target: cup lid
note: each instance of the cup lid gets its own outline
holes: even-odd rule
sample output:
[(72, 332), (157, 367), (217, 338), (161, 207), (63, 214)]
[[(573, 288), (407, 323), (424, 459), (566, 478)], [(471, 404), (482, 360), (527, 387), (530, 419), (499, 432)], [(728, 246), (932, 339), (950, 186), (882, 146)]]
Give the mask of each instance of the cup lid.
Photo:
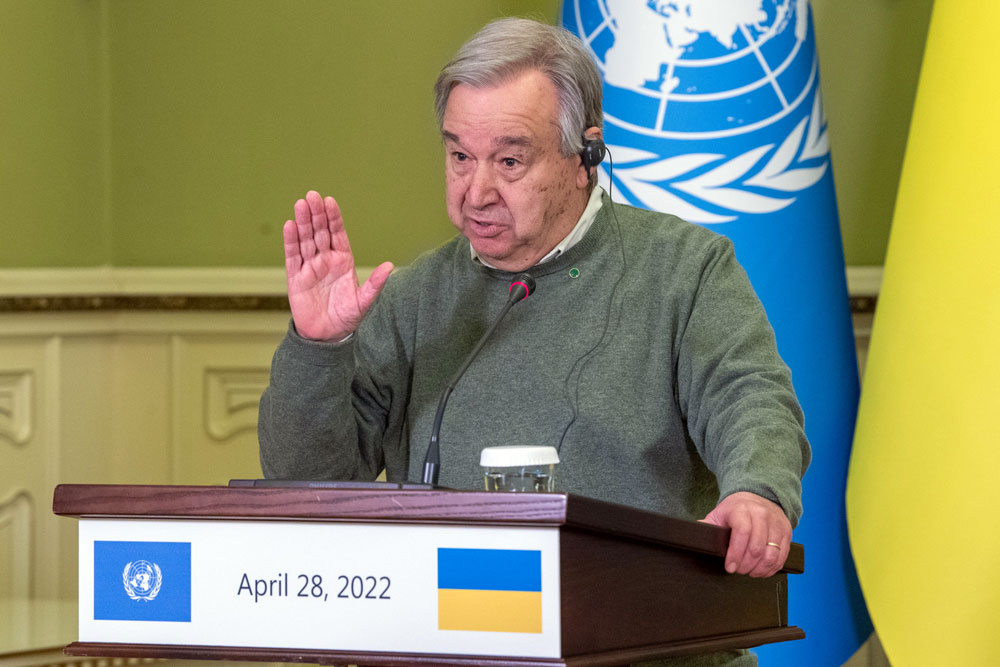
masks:
[(480, 466), (485, 467), (511, 467), (558, 464), (559, 460), (558, 453), (555, 447), (549, 446), (502, 446), (484, 448), (481, 453)]

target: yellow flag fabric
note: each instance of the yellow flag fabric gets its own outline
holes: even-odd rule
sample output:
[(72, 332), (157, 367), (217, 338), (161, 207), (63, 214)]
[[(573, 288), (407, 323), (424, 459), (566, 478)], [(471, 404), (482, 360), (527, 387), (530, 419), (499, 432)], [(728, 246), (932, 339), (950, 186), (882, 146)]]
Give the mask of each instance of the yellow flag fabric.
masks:
[(893, 667), (917, 665), (1000, 665), (1000, 45), (1000, 3), (980, 0), (947, 0), (934, 6), (905, 158), (862, 392), (847, 492), (849, 534), (862, 588), (875, 627)]

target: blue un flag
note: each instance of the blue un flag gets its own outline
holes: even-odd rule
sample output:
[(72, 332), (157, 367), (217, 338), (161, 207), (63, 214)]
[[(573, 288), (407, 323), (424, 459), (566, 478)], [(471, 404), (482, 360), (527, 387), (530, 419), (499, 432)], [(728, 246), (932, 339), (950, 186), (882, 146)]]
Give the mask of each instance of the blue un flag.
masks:
[(792, 370), (794, 385), (806, 416), (806, 432), (813, 449), (813, 461), (804, 481), (805, 514), (794, 535), (807, 549), (806, 574), (790, 578), (789, 619), (807, 631), (806, 640), (766, 646), (757, 651), (768, 665), (841, 665), (872, 632), (848, 547), (844, 507), (845, 486), (859, 387), (826, 125), (821, 102), (814, 33), (808, 0), (563, 0), (562, 25), (584, 39), (603, 76), (605, 137), (613, 161), (613, 180), (606, 161), (599, 176), (616, 201), (671, 213), (730, 237), (775, 330), (781, 354)]
[(187, 542), (154, 542), (94, 541), (94, 620), (156, 621), (191, 622), (191, 544)]

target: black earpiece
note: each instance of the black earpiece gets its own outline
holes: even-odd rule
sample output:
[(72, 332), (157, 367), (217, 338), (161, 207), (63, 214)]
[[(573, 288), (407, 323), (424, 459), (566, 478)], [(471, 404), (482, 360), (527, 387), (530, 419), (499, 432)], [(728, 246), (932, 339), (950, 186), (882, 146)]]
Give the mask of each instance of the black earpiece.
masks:
[(602, 162), (606, 154), (606, 147), (604, 143), (601, 139), (584, 139), (584, 147), (581, 153), (581, 158), (584, 165), (588, 170), (597, 166)]

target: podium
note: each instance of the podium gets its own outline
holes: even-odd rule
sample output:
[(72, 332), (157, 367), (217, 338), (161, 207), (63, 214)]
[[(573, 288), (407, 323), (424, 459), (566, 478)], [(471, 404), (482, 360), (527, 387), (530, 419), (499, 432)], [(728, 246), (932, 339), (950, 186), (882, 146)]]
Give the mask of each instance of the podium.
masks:
[(794, 543), (782, 571), (767, 580), (726, 574), (723, 565), (729, 530), (568, 494), (516, 494), (397, 488), (358, 488), (59, 485), (54, 492), (53, 512), (80, 519), (80, 635), (65, 653), (83, 656), (274, 661), (383, 666), (442, 665), (598, 667), (804, 638), (804, 631), (787, 623), (787, 575), (803, 572), (803, 547)]

